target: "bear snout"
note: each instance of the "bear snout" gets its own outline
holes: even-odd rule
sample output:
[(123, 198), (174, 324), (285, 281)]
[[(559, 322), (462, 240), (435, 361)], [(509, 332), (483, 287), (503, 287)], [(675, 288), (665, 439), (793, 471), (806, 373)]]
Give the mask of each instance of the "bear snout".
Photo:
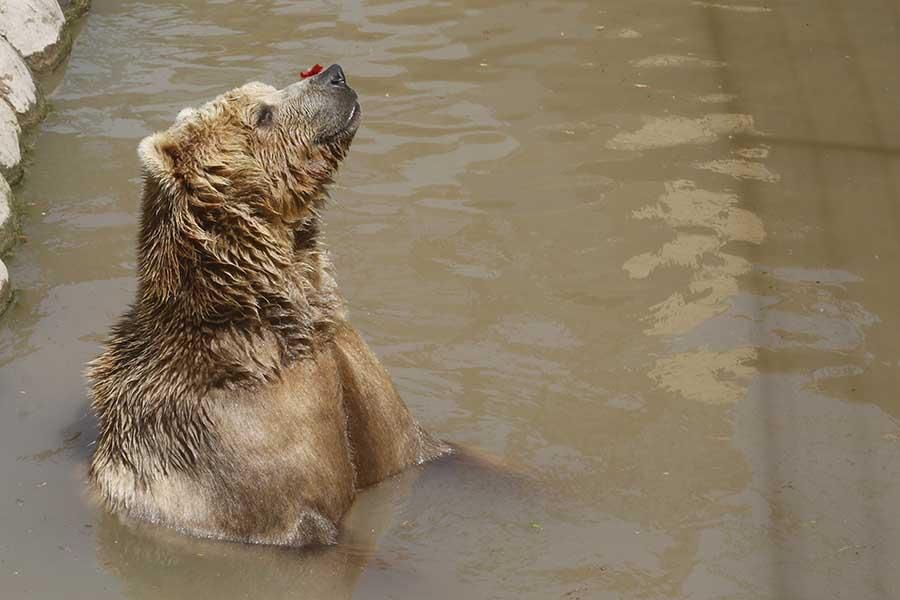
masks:
[(346, 77), (344, 72), (340, 65), (336, 64), (333, 64), (318, 75), (322, 80), (330, 85), (337, 87), (341, 87), (348, 88)]

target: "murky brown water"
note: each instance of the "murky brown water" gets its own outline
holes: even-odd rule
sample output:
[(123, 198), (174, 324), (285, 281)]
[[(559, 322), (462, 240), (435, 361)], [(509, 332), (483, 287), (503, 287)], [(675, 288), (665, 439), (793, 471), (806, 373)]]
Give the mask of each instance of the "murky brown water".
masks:
[[(900, 597), (900, 397), (900, 315), (898, 294), (900, 154), (900, 7), (893, 1), (783, 0), (547, 2), (358, 2), (95, 0), (68, 66), (53, 84), (53, 110), (37, 136), (22, 197), (27, 241), (8, 262), (20, 296), (0, 327), (0, 593), (5, 598), (247, 598), (884, 599)], [(85, 503), (81, 469), (93, 433), (81, 372), (110, 323), (132, 297), (139, 173), (135, 148), (141, 137), (170, 123), (177, 111), (254, 78), (282, 86), (312, 62), (340, 62), (361, 94), (366, 116), (328, 215), (327, 236), (355, 322), (387, 364), (408, 404), (433, 432), (536, 468), (542, 491), (533, 494), (464, 470), (409, 473), (366, 493), (347, 520), (342, 547), (303, 553), (197, 541), (128, 529)]]

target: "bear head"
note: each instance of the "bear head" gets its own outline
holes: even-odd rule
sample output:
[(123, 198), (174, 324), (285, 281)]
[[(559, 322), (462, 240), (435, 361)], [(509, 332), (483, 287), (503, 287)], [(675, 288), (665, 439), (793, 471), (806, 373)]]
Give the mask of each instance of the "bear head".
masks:
[(297, 261), (299, 247), (315, 249), (315, 240), (303, 239), (318, 234), (317, 210), (326, 196), (326, 190), (350, 146), (359, 124), (361, 114), (356, 92), (349, 87), (340, 65), (335, 65), (280, 90), (261, 83), (250, 83), (225, 93), (197, 109), (184, 109), (170, 128), (145, 138), (138, 148), (145, 175), (138, 252), (139, 298), (157, 303), (182, 298), (187, 310), (200, 318), (232, 313), (241, 306), (254, 308), (272, 288), (287, 288), (286, 274)]
[(138, 147), (146, 178), (152, 178), (171, 195), (208, 203), (244, 203), (248, 209), (288, 223), (295, 222), (320, 199), (349, 148), (360, 121), (360, 110), (355, 91), (349, 87), (340, 65), (334, 65), (314, 76), (301, 80), (281, 90), (255, 81), (225, 93), (197, 109), (188, 108), (181, 111), (172, 127), (144, 139)]

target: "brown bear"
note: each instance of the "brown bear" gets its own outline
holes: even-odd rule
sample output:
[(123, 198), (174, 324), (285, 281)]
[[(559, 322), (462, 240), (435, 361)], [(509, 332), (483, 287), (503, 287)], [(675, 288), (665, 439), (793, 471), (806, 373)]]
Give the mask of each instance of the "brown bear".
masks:
[(107, 507), (115, 513), (168, 526), (198, 536), (255, 543), (299, 546), (335, 542), (338, 523), (358, 491), (408, 467), (451, 452), (450, 447), (426, 433), (409, 413), (383, 367), (347, 320), (328, 256), (319, 242), (320, 213), (335, 172), (348, 151), (360, 121), (360, 106), (338, 64), (280, 90), (254, 82), (221, 95), (198, 109), (185, 109), (170, 129), (144, 139), (139, 146), (144, 178), (138, 245), (138, 285), (133, 305), (113, 328), (103, 353), (89, 367), (93, 407), (100, 426), (88, 477)]

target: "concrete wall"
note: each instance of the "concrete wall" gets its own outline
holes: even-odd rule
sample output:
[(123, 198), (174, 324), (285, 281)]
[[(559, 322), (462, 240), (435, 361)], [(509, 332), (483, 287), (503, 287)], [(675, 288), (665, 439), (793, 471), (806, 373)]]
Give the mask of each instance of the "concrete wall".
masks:
[[(21, 136), (44, 115), (44, 100), (34, 74), (52, 70), (59, 65), (72, 47), (72, 25), (88, 8), (91, 0), (0, 0), (0, 255), (9, 250), (17, 238), (17, 225), (13, 208), (13, 196), (10, 186), (18, 182), (22, 175)], [(7, 306), (12, 296), (7, 269), (0, 259), (0, 313)]]

